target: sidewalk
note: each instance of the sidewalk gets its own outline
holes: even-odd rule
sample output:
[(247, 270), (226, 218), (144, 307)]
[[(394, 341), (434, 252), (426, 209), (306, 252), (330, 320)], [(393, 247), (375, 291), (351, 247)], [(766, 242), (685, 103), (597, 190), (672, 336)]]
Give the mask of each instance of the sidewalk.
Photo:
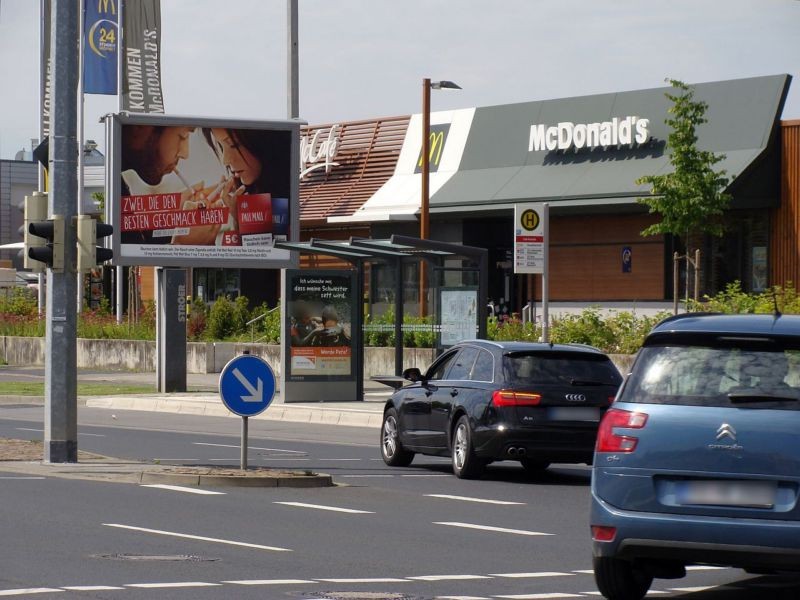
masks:
[[(326, 402), (322, 399), (318, 402), (284, 403), (281, 392), (277, 392), (270, 406), (254, 419), (379, 428), (382, 421), (384, 403), (391, 394), (393, 389), (382, 384), (367, 380), (364, 384), (364, 400), (349, 402)], [(179, 414), (239, 417), (226, 409), (218, 392), (219, 374), (187, 374), (187, 387), (192, 391), (184, 393), (99, 396), (85, 396), (85, 406), (113, 410), (133, 410)], [(80, 381), (99, 381), (139, 383), (156, 383), (156, 373), (104, 373), (100, 374), (80, 374)]]

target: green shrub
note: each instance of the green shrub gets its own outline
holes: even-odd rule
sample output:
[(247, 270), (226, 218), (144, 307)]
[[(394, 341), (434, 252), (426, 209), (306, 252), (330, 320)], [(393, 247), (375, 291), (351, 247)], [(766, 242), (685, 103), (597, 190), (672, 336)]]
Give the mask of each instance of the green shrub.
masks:
[(235, 332), (234, 322), (235, 308), (233, 303), (227, 296), (218, 298), (210, 308), (207, 321), (206, 338), (213, 340), (224, 340)]
[(785, 287), (774, 286), (759, 294), (749, 294), (741, 290), (741, 282), (737, 281), (727, 285), (724, 290), (713, 296), (704, 296), (702, 301), (696, 302), (690, 300), (688, 309), (693, 312), (700, 311), (730, 314), (748, 313), (771, 314), (775, 312), (776, 305), (781, 314), (800, 314), (800, 297), (792, 282), (788, 282)]

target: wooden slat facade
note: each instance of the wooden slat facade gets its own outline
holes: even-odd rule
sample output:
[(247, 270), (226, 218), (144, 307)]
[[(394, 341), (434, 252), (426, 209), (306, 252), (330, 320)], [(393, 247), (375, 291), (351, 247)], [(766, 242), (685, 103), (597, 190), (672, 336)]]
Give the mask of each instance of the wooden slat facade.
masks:
[(785, 285), (791, 281), (796, 287), (800, 282), (800, 120), (781, 122), (781, 191), (780, 206), (772, 211), (769, 255), (770, 273), (770, 285)]
[[(641, 237), (640, 232), (655, 221), (653, 216), (645, 214), (629, 215), (603, 215), (551, 217), (550, 226), (550, 299), (564, 301), (607, 301), (628, 299), (647, 300), (661, 300), (665, 297), (664, 248), (663, 236)], [(623, 247), (630, 247), (632, 252), (632, 269), (630, 273), (622, 273), (622, 251)], [(541, 298), (541, 281), (536, 276), (536, 298)]]
[[(322, 169), (310, 172), (300, 181), (300, 196), (301, 239), (305, 239), (303, 230), (312, 225), (321, 224), (329, 217), (351, 215), (385, 183), (394, 172), (409, 122), (410, 116), (403, 116), (371, 120), (347, 122), (339, 125), (337, 129), (340, 144), (334, 160), (338, 164), (327, 173)], [(333, 124), (303, 128), (302, 135), (311, 138), (315, 132), (320, 131), (319, 139), (325, 139)]]

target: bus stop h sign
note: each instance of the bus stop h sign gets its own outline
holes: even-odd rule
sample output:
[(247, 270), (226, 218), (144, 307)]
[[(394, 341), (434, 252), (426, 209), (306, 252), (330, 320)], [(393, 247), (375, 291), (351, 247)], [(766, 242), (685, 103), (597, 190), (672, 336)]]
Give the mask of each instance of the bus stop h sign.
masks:
[(232, 412), (243, 417), (249, 417), (257, 415), (264, 411), (272, 402), (276, 389), (276, 382), (274, 374), (268, 363), (259, 357), (248, 355), (243, 355), (234, 358), (226, 364), (220, 376), (219, 385), (219, 393), (224, 404)]

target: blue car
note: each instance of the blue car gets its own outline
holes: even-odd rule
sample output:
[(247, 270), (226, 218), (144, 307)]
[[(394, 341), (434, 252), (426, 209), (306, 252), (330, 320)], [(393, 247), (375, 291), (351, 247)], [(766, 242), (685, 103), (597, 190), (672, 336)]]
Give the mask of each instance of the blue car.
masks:
[(681, 578), (687, 565), (698, 564), (738, 567), (753, 573), (800, 571), (800, 316), (686, 314), (663, 321), (649, 334), (612, 407), (605, 413), (598, 430), (591, 484), (591, 523), (594, 574), (599, 591), (609, 600), (637, 600), (645, 596), (654, 578)]

